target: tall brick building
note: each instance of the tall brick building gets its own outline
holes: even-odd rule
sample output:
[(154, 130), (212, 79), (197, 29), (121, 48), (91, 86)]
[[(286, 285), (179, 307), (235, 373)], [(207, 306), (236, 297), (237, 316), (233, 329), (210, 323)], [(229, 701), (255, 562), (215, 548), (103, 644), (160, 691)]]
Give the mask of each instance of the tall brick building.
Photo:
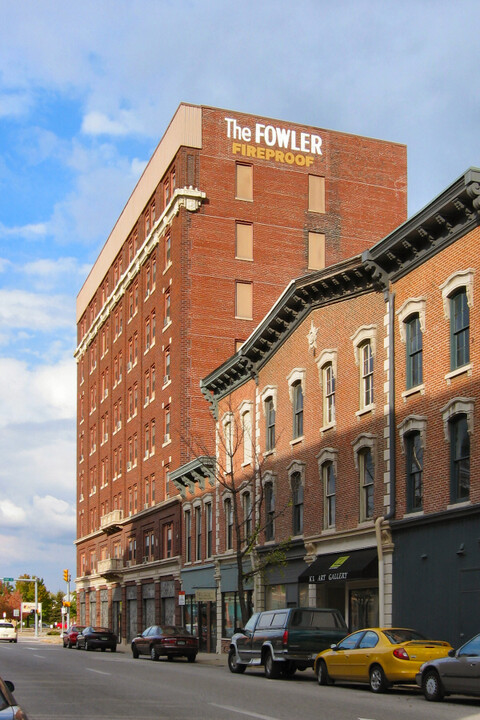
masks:
[[(182, 505), (212, 493), (213, 477), (197, 472), (198, 447), (209, 457), (215, 455), (215, 438), (208, 406), (200, 392), (200, 380), (236, 351), (270, 309), (291, 279), (336, 263), (365, 250), (406, 219), (406, 149), (402, 145), (206, 107), (181, 104), (91, 270), (77, 298), (78, 363), (77, 554), (77, 592), (80, 621), (111, 625), (125, 641), (153, 622), (183, 620), (201, 635), (202, 647), (215, 650), (217, 639), (217, 610), (212, 594), (212, 515), (192, 509), (186, 536)], [(194, 557), (188, 549), (187, 536), (196, 539)]]
[[(416, 628), (430, 637), (447, 639), (456, 647), (477, 631), (477, 610), (480, 599), (480, 510), (479, 449), (475, 433), (480, 421), (478, 400), (480, 357), (477, 343), (480, 216), (480, 169), (471, 168), (422, 210), (361, 255), (293, 280), (239, 351), (201, 381), (216, 419), (218, 431), (217, 464), (231, 464), (241, 496), (239, 522), (260, 528), (253, 553), (257, 568), (265, 556), (287, 539), (286, 565), (271, 564), (267, 572), (256, 576), (249, 592), (256, 609), (301, 605), (338, 607), (352, 629), (382, 624)], [(222, 489), (217, 493), (216, 584), (221, 605), (222, 638), (229, 638), (239, 617), (231, 569), (235, 564), (235, 544), (229, 532), (231, 494)], [(234, 425), (243, 429), (236, 454), (227, 462), (230, 428)]]

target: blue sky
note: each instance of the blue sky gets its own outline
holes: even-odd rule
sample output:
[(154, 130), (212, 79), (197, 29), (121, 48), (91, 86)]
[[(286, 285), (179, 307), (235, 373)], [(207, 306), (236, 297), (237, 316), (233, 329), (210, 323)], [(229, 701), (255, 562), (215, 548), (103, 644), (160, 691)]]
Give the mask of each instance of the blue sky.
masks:
[(405, 143), (408, 147), (409, 214), (415, 213), (468, 168), (480, 165), (480, 95), (476, 72), (479, 64), (478, 1), (405, 0), (401, 3), (368, 0), (241, 0), (101, 0), (67, 3), (62, 0), (0, 0), (0, 458), (0, 579), (27, 572), (43, 577), (52, 592), (63, 587), (63, 567), (75, 574), (75, 369), (75, 296), (180, 101), (204, 104)]

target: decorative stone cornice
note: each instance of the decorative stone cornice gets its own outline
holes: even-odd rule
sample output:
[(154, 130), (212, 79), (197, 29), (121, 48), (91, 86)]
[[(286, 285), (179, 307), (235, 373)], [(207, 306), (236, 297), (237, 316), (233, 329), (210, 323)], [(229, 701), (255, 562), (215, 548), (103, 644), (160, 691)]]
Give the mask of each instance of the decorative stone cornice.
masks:
[(78, 360), (85, 352), (91, 342), (97, 335), (100, 329), (110, 315), (113, 309), (130, 286), (135, 277), (139, 274), (142, 266), (147, 260), (174, 219), (183, 207), (190, 212), (196, 212), (206, 198), (205, 192), (190, 187), (188, 188), (177, 188), (174, 192), (170, 201), (121, 277), (85, 335), (82, 339), (74, 353), (74, 357)]

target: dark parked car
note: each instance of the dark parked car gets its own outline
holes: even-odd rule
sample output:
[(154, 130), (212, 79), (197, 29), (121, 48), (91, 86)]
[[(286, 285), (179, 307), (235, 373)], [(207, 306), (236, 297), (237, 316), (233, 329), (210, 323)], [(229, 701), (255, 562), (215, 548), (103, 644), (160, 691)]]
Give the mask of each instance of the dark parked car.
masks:
[(157, 625), (148, 627), (141, 635), (133, 639), (131, 645), (133, 657), (137, 658), (141, 655), (149, 655), (152, 660), (156, 661), (162, 656), (166, 656), (167, 660), (171, 661), (176, 657), (186, 657), (189, 662), (194, 662), (198, 651), (198, 639), (190, 633), (183, 627), (164, 624), (166, 625)]
[(424, 663), (416, 676), (416, 682), (423, 690), (425, 698), (430, 701), (439, 701), (451, 693), (465, 695), (480, 696), (480, 634), (471, 639), (456, 651), (452, 650), (448, 653), (448, 657), (438, 659)]
[(0, 677), (0, 720), (8, 719), (13, 720), (28, 720), (27, 715), (17, 703), (13, 695), (14, 687), (13, 683), (8, 680), (4, 681)]
[(86, 626), (77, 625), (73, 625), (64, 631), (63, 638), (63, 646), (66, 648), (73, 648), (76, 644), (78, 634), (84, 630)]
[(328, 608), (299, 607), (270, 610), (254, 614), (243, 629), (239, 629), (231, 639), (228, 660), (229, 669), (233, 673), (243, 673), (247, 666), (263, 665), (266, 677), (272, 679), (282, 676), (286, 678), (293, 676), (297, 670), (304, 670), (309, 667), (313, 667), (316, 656), (321, 651), (344, 638), (349, 631), (339, 610)]
[(76, 645), (77, 649), (93, 650), (99, 648), (103, 651), (109, 648), (111, 652), (116, 652), (118, 639), (116, 635), (110, 630), (104, 627), (100, 627), (86, 626), (77, 636)]

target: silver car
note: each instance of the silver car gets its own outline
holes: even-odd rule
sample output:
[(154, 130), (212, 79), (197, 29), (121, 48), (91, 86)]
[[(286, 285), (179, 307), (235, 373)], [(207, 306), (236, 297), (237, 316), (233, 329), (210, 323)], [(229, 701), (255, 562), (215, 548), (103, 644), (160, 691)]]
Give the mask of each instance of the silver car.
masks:
[(433, 701), (441, 701), (446, 695), (453, 694), (480, 696), (480, 634), (471, 639), (456, 651), (451, 650), (447, 657), (437, 659), (424, 663), (416, 676), (416, 682), (422, 688), (426, 700)]
[(0, 720), (24, 720), (28, 720), (26, 713), (18, 706), (13, 695), (14, 686), (12, 682), (7, 680), (5, 681), (0, 678)]

